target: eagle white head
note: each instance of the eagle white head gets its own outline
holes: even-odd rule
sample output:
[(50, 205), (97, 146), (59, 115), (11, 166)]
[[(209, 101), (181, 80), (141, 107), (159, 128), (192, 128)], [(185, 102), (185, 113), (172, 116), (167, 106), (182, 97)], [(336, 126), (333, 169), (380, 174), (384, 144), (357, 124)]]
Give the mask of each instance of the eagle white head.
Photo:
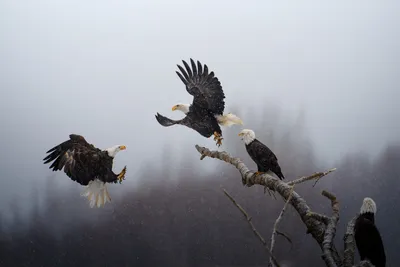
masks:
[(247, 145), (254, 141), (256, 137), (254, 131), (250, 129), (245, 129), (241, 130), (239, 134), (238, 134), (244, 142)]
[(190, 105), (189, 104), (185, 104), (179, 103), (177, 104), (172, 107), (172, 111), (178, 110), (184, 113), (185, 114), (186, 114), (190, 111), (189, 110)]
[(372, 198), (366, 197), (365, 199), (364, 197), (363, 203), (361, 207), (360, 212), (362, 214), (367, 213), (371, 213), (375, 214), (377, 210), (376, 204)]
[(115, 145), (115, 146), (105, 149), (110, 157), (114, 158), (118, 152), (122, 151), (120, 150), (125, 150), (126, 148), (126, 146), (124, 145)]

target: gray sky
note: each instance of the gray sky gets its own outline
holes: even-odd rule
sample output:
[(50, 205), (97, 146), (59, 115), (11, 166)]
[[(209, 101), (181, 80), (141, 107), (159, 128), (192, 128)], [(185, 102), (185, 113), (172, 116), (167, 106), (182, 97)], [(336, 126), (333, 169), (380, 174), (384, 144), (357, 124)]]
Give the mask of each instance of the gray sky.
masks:
[(318, 1), (284, 2), (254, 1), (97, 1), (2, 1), (0, 3), (0, 105), (1, 185), (15, 184), (15, 191), (8, 190), (0, 200), (19, 195), (26, 184), (36, 180), (38, 174), (46, 174), (48, 169), (42, 163), (45, 151), (66, 139), (70, 133), (82, 134), (92, 143), (104, 148), (117, 144), (126, 144), (128, 149), (117, 156), (114, 167), (118, 170), (127, 165), (131, 175), (138, 170), (142, 159), (160, 158), (158, 148), (167, 142), (173, 143), (178, 150), (192, 149), (195, 143), (214, 147), (214, 141), (205, 139), (192, 130), (182, 127), (162, 128), (153, 117), (156, 112), (174, 118), (181, 118), (181, 114), (171, 112), (171, 106), (178, 102), (190, 103), (192, 99), (175, 73), (176, 65), (191, 57), (204, 63), (217, 74), (226, 93), (226, 112), (235, 105), (244, 109), (273, 104), (278, 107), (284, 119), (279, 123), (291, 125), (300, 109), (305, 109), (307, 126), (318, 155), (326, 161), (338, 159), (348, 152), (360, 150), (375, 154), (388, 143), (400, 140), (399, 109), (396, 104), (400, 96), (398, 87), (400, 74), (400, 20), (398, 13), (400, 5), (399, 1), (336, 1), (329, 4)]

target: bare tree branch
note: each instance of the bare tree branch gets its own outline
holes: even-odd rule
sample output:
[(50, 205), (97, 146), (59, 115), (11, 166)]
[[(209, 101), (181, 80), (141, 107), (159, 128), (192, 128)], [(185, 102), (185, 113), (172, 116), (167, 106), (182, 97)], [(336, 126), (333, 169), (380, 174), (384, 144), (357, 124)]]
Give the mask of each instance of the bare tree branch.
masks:
[[(270, 250), (271, 255), (273, 255), (273, 251), (275, 243), (275, 237), (277, 234), (277, 227), (279, 223), (282, 218), (288, 204), (292, 197), (292, 195), (294, 188), (294, 184), (291, 188), (290, 194), (283, 207), (283, 208), (275, 222), (274, 225), (271, 237), (271, 241)], [(272, 258), (270, 258), (269, 264), (270, 266), (274, 266), (272, 260)]]
[(344, 239), (344, 259), (343, 261), (344, 267), (352, 267), (354, 264), (355, 247), (354, 232), (354, 227), (357, 216), (356, 216), (351, 219), (347, 225), (346, 234), (345, 232)]
[[(238, 158), (231, 157), (227, 152), (211, 151), (207, 148), (196, 145), (195, 147), (201, 155), (201, 159), (208, 157), (215, 158), (226, 162), (236, 167), (241, 175), (242, 183), (247, 186), (252, 186), (256, 184), (268, 187), (269, 189), (277, 192), (286, 200), (291, 196), (289, 203), (293, 206), (301, 218), (301, 219), (307, 228), (307, 233), (310, 233), (317, 242), (323, 251), (323, 244), (325, 233), (327, 227), (325, 223), (320, 220), (315, 218), (315, 216), (308, 216), (311, 214), (311, 210), (304, 199), (295, 191), (291, 192), (291, 188), (290, 183), (301, 183), (297, 180), (287, 183), (285, 182), (265, 173), (261, 175), (257, 175), (252, 171), (250, 171), (246, 165)], [(335, 248), (334, 244), (332, 244), (331, 254), (337, 266), (342, 266), (342, 261), (338, 253)], [(313, 173), (312, 178), (299, 178), (303, 179), (301, 182), (321, 177)], [(322, 174), (326, 175), (334, 170), (330, 170)], [(323, 218), (322, 214), (319, 218)]]
[(318, 172), (313, 174), (309, 176), (305, 176), (295, 180), (291, 181), (286, 184), (290, 185), (293, 185), (305, 182), (311, 180), (316, 179), (316, 181), (313, 186), (323, 177), (336, 170), (336, 168), (331, 168), (333, 169), (330, 169), (325, 172)]
[(320, 221), (327, 225), (329, 222), (330, 218), (325, 215), (313, 212), (311, 212), (307, 215), (314, 218), (315, 218), (315, 219)]
[(284, 233), (277, 230), (276, 233), (278, 235), (282, 236), (292, 245), (293, 245), (292, 240)]
[(264, 246), (266, 250), (269, 255), (275, 266), (280, 267), (276, 259), (270, 251), (265, 240), (261, 235), (256, 229), (252, 223), (251, 220), (252, 219), (248, 214), (236, 201), (224, 188), (223, 191), (224, 193), (233, 203), (242, 213), (246, 219), (250, 226), (253, 232), (258, 238)]
[(325, 262), (328, 267), (337, 267), (338, 265), (336, 262), (332, 253), (333, 241), (334, 238), (336, 233), (337, 224), (339, 220), (339, 203), (334, 195), (324, 190), (321, 194), (331, 200), (331, 203), (333, 212), (332, 216), (329, 220), (328, 224), (325, 231), (323, 243), (322, 242), (323, 250), (323, 258)]

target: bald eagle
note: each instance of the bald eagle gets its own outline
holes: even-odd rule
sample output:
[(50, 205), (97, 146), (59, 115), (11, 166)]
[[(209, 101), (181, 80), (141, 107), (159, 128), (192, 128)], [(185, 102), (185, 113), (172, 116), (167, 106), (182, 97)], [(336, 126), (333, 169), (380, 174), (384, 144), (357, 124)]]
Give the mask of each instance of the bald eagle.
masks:
[(370, 198), (366, 196), (363, 201), (360, 211), (360, 213), (356, 220), (354, 228), (354, 236), (361, 261), (365, 260), (369, 260), (374, 266), (379, 267), (386, 267), (386, 257), (384, 248), (381, 236), (375, 224), (375, 215), (377, 210), (376, 203)]
[(214, 76), (214, 71), (209, 73), (207, 65), (203, 65), (197, 60), (197, 67), (194, 61), (190, 58), (192, 70), (184, 60), (182, 60), (186, 70), (179, 65), (177, 65), (181, 73), (176, 71), (177, 75), (185, 85), (188, 93), (193, 96), (193, 100), (192, 104), (177, 104), (172, 107), (172, 111), (179, 110), (187, 116), (180, 120), (173, 120), (158, 113), (154, 116), (161, 125), (166, 127), (178, 124), (183, 125), (195, 130), (203, 136), (209, 139), (213, 134), (218, 146), (222, 145), (222, 132), (220, 126), (231, 126), (235, 124), (243, 124), (242, 120), (232, 113), (223, 114), (225, 106), (224, 100), (225, 96), (218, 78)]
[(246, 149), (248, 153), (251, 158), (257, 165), (258, 170), (256, 173), (256, 175), (264, 173), (268, 173), (272, 175), (275, 174), (282, 180), (284, 176), (281, 171), (281, 167), (279, 166), (277, 157), (269, 148), (258, 140), (256, 138), (254, 131), (249, 129), (243, 129), (239, 134), (245, 144)]
[(77, 182), (87, 188), (80, 194), (86, 197), (90, 203), (90, 207), (101, 207), (105, 205), (107, 201), (111, 203), (111, 199), (107, 189), (106, 183), (115, 183), (120, 182), (124, 179), (126, 171), (126, 165), (119, 174), (115, 174), (112, 170), (113, 160), (118, 152), (127, 148), (123, 145), (117, 145), (104, 150), (101, 150), (88, 143), (83, 136), (75, 134), (69, 134), (70, 139), (52, 148), (45, 153), (49, 154), (43, 160), (45, 164), (54, 161), (49, 167), (53, 171), (60, 171), (64, 168), (65, 174), (72, 180)]

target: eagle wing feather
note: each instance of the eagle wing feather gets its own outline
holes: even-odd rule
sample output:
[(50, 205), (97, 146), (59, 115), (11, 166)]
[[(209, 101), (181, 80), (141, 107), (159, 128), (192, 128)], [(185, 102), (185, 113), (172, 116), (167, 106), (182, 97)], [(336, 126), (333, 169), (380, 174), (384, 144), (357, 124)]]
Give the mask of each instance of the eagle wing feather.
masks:
[(176, 72), (178, 76), (185, 85), (188, 93), (194, 97), (193, 101), (193, 105), (197, 106), (204, 109), (210, 110), (213, 114), (217, 114), (222, 115), (224, 110), (225, 104), (224, 100), (225, 96), (220, 82), (217, 77), (214, 77), (214, 72), (208, 73), (208, 69), (207, 65), (204, 65), (204, 71), (201, 62), (197, 61), (197, 67), (193, 59), (190, 59), (192, 69), (188, 64), (188, 63), (182, 60), (185, 69), (179, 65), (177, 65), (181, 73), (177, 71)]
[(52, 161), (54, 162), (48, 167), (54, 171), (60, 171), (64, 168), (64, 173), (71, 179), (83, 185), (87, 185), (92, 180), (97, 178), (106, 182), (112, 182), (117, 179), (117, 175), (112, 172), (112, 158), (110, 157), (104, 152), (93, 145), (88, 143), (81, 135), (71, 134), (69, 139), (47, 151), (48, 155), (43, 159), (45, 165), (46, 164)]

